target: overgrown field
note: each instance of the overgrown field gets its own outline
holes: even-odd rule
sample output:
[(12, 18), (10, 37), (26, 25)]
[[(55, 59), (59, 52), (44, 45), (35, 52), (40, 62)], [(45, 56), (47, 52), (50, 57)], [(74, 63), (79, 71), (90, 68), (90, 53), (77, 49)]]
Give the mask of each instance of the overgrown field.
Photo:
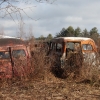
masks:
[(92, 84), (89, 80), (85, 81), (76, 81), (72, 79), (61, 79), (57, 78), (51, 73), (45, 73), (45, 78), (41, 77), (36, 78), (34, 77), (33, 79), (29, 80), (13, 81), (6, 82), (0, 83), (0, 100), (100, 100), (100, 83), (98, 84), (99, 83)]
[(71, 70), (69, 70), (69, 74), (66, 76), (64, 76), (61, 69), (56, 69), (56, 67), (54, 67), (55, 63), (59, 62), (57, 60), (56, 58), (56, 61), (54, 56), (51, 56), (51, 59), (47, 60), (46, 61), (45, 51), (43, 50), (39, 51), (41, 52), (34, 53), (32, 58), (31, 61), (32, 66), (31, 64), (32, 70), (34, 67), (34, 72), (29, 76), (21, 79), (17, 78), (9, 79), (10, 80), (4, 79), (0, 80), (0, 100), (100, 100), (100, 70), (98, 69), (99, 63), (95, 66), (91, 66), (87, 64), (84, 64), (84, 67), (83, 65), (78, 68)]

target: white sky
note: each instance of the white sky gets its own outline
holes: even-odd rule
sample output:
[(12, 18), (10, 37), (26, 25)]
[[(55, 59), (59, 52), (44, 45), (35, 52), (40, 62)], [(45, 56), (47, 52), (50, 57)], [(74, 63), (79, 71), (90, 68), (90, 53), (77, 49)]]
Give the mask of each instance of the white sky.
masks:
[[(50, 32), (54, 37), (56, 34), (56, 33), (60, 32), (62, 28), (66, 28), (69, 26), (73, 26), (74, 29), (78, 27), (80, 27), (82, 30), (86, 28), (89, 32), (93, 27), (97, 27), (99, 34), (100, 32), (100, 0), (64, 0), (56, 0), (53, 4), (43, 3), (39, 3), (34, 0), (27, 3), (23, 4), (23, 2), (17, 4), (19, 7), (24, 8), (28, 8), (23, 10), (26, 12), (24, 14), (23, 11), (21, 17), (22, 15), (25, 24), (24, 25), (24, 29), (27, 34), (28, 34), (29, 26), (32, 26), (33, 34), (36, 37), (42, 36), (40, 35), (47, 36)], [(8, 14), (4, 19), (0, 18), (0, 26), (4, 28), (4, 31), (6, 35), (13, 36), (18, 36), (18, 23), (19, 15), (17, 20), (16, 13), (12, 14), (14, 21), (12, 19)], [(3, 16), (2, 12), (1, 11), (0, 16)], [(34, 19), (32, 21), (31, 17), (32, 18)], [(29, 8), (27, 7), (31, 7), (32, 8)], [(30, 16), (31, 18), (29, 18)], [(38, 21), (35, 21), (36, 20)]]

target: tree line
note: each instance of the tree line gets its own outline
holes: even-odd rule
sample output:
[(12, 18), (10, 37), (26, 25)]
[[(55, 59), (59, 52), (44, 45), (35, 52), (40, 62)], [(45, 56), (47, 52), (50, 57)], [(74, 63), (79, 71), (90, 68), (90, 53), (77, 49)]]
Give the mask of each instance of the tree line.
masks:
[(89, 31), (86, 30), (88, 29), (83, 29), (85, 30), (81, 31), (80, 27), (77, 27), (75, 30), (72, 26), (67, 27), (69, 28), (62, 28), (62, 29), (58, 34), (57, 32), (56, 37), (73, 37), (71, 36), (76, 37), (81, 37), (79, 36), (84, 37), (89, 37), (93, 35), (94, 35), (94, 34), (99, 36), (98, 29), (95, 27), (94, 27)]
[[(71, 26), (67, 27), (69, 28), (62, 28), (61, 31), (56, 34), (55, 37), (85, 37), (92, 38), (97, 44), (100, 40), (100, 33), (99, 35), (97, 27), (93, 27), (89, 32), (86, 28), (83, 30), (82, 31), (80, 27), (78, 27), (75, 29)], [(36, 39), (43, 40), (49, 40), (53, 38), (52, 34), (48, 34), (47, 37), (45, 37), (42, 35), (38, 38)]]
[(97, 43), (100, 37), (100, 33), (99, 35), (98, 30), (96, 27), (94, 27), (89, 31), (86, 29), (85, 29), (82, 31), (80, 27), (78, 27), (75, 29), (71, 26), (67, 27), (69, 28), (62, 28), (61, 31), (56, 34), (56, 37), (86, 37), (91, 38)]

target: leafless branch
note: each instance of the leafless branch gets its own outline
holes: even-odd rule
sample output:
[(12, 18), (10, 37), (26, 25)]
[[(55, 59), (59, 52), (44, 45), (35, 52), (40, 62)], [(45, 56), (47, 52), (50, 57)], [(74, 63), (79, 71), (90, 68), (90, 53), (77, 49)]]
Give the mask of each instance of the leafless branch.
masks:
[(2, 1), (0, 4), (1, 5), (6, 1)]
[(14, 19), (10, 13), (9, 13), (8, 9), (5, 9), (8, 13), (14, 22), (16, 23)]
[[(9, 15), (13, 21), (16, 23), (13, 16), (15, 14), (16, 17), (18, 21), (18, 16), (22, 22), (23, 21), (22, 12), (29, 18), (36, 21), (40, 19), (36, 19), (36, 20), (31, 17), (25, 12), (25, 9), (31, 9), (32, 7), (36, 7), (36, 6), (30, 6), (30, 7), (22, 8), (14, 5), (14, 3), (20, 3), (20, 2), (23, 2), (23, 3), (28, 4), (29, 2), (33, 2), (28, 0), (0, 0), (0, 10), (2, 12), (3, 15), (1, 16), (1, 18), (4, 18)], [(51, 3), (52, 4), (55, 0), (33, 0), (39, 2), (39, 3), (44, 3), (44, 2)], [(51, 2), (52, 1), (52, 2)], [(5, 4), (6, 3), (6, 4)], [(3, 4), (4, 4), (4, 5)], [(3, 6), (2, 6), (3, 5)], [(32, 10), (31, 11), (32, 11)]]

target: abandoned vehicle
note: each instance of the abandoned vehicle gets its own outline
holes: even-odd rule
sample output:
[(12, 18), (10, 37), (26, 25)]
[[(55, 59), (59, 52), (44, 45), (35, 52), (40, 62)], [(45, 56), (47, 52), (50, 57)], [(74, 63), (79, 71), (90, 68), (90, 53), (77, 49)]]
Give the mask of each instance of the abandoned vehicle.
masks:
[(31, 57), (30, 52), (28, 45), (26, 45), (24, 41), (20, 39), (16, 38), (8, 37), (6, 38), (1, 38), (0, 41), (0, 78), (12, 78), (13, 76), (17, 76), (19, 77), (27, 75), (30, 73), (30, 67), (29, 58)]
[(55, 55), (57, 59), (58, 59), (60, 60), (56, 63), (58, 63), (60, 62), (59, 66), (60, 64), (61, 68), (65, 68), (69, 66), (81, 66), (84, 60), (84, 62), (89, 62), (90, 64), (94, 62), (93, 61), (96, 55), (95, 55), (97, 52), (96, 44), (95, 43), (91, 38), (79, 37), (58, 37), (53, 39), (52, 39), (49, 45), (49, 51), (48, 55)]

